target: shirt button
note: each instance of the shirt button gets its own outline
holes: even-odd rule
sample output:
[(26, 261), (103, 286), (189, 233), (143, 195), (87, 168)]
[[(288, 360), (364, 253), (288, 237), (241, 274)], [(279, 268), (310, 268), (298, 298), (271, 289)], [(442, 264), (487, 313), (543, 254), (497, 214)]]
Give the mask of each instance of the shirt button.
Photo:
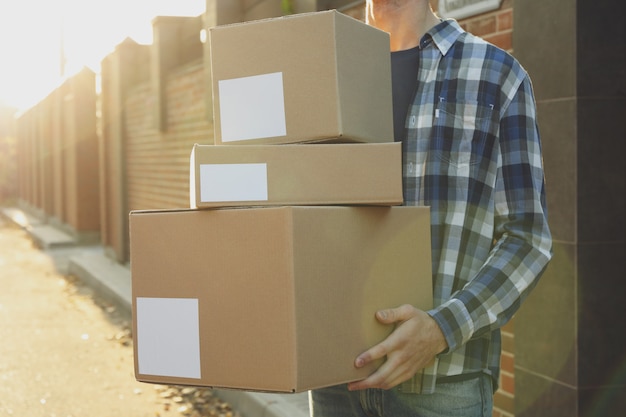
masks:
[(416, 116), (412, 115), (414, 116), (411, 116), (410, 121), (410, 126), (413, 127), (415, 126), (416, 120)]
[(410, 164), (409, 162), (408, 168), (409, 174), (413, 174), (414, 170), (414, 166), (412, 162)]

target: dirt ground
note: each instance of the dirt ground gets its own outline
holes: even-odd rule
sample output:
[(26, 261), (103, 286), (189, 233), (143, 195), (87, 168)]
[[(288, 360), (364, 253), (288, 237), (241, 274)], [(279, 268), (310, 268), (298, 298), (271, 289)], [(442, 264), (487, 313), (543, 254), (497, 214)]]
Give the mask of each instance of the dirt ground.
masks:
[(0, 416), (39, 417), (151, 417), (205, 416), (238, 417), (237, 413), (227, 404), (214, 397), (210, 390), (152, 385), (136, 382), (133, 372), (132, 339), (129, 320), (112, 306), (102, 303), (91, 290), (72, 277), (62, 275), (57, 272), (51, 255), (34, 247), (27, 233), (0, 216)]

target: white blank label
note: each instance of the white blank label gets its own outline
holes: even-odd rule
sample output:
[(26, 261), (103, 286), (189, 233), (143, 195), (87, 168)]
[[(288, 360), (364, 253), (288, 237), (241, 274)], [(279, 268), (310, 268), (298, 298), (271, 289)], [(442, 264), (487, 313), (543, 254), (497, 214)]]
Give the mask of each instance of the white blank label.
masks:
[(227, 142), (284, 136), (286, 135), (286, 124), (282, 72), (218, 81), (219, 93), (219, 102), (222, 142)]
[(200, 165), (200, 194), (201, 202), (217, 202), (268, 201), (267, 166), (263, 163), (251, 163), (249, 164), (204, 164)]
[(168, 298), (143, 298), (137, 297), (136, 302), (138, 368), (139, 374), (201, 379), (198, 299)]

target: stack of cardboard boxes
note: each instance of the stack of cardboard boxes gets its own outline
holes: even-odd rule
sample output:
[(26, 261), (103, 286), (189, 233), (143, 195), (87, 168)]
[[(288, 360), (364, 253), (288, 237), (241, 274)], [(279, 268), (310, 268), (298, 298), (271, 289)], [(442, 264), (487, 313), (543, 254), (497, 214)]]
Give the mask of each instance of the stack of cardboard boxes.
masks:
[(432, 304), (429, 208), (397, 206), (402, 203), (401, 150), (392, 135), (391, 85), (388, 35), (334, 10), (212, 28), (210, 33), (216, 144), (194, 146), (190, 160), (190, 192), (192, 209), (130, 213), (135, 371), (138, 381), (281, 392), (295, 392), (362, 379), (379, 364), (359, 370), (352, 366), (357, 355), (386, 337), (392, 329), (376, 322), (374, 312), (408, 302), (426, 310)]

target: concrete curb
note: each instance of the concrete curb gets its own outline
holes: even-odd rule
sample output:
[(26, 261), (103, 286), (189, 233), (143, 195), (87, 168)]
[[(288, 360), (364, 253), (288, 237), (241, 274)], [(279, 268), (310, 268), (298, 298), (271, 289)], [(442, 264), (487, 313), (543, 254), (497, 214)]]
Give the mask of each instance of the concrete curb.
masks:
[(277, 394), (246, 392), (224, 389), (214, 389), (215, 393), (224, 400), (235, 406), (236, 410), (246, 417), (308, 417), (308, 393), (290, 394)]
[[(130, 318), (132, 310), (131, 277), (130, 270), (105, 256), (104, 251), (101, 247), (88, 246), (83, 247), (66, 234), (49, 225), (42, 225), (38, 220), (15, 208), (2, 208), (0, 212), (6, 219), (26, 230), (38, 247), (54, 256), (54, 251), (63, 250), (68, 258), (62, 265), (60, 272), (74, 275), (95, 290), (98, 294), (124, 312)], [(308, 417), (308, 393), (288, 394), (274, 394), (222, 389), (214, 389), (215, 393), (221, 398), (229, 403), (244, 417)]]
[(113, 261), (102, 254), (92, 253), (79, 253), (69, 258), (68, 273), (75, 276), (98, 292), (98, 294), (119, 308), (130, 318), (132, 313), (131, 275), (129, 269)]

